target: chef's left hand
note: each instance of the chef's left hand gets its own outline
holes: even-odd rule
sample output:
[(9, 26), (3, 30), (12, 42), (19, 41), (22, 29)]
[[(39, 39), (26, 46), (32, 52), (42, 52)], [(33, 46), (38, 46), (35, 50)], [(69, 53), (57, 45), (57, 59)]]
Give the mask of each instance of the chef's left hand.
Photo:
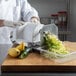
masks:
[(40, 22), (39, 18), (35, 17), (32, 17), (31, 20), (31, 22), (37, 23), (41, 23)]

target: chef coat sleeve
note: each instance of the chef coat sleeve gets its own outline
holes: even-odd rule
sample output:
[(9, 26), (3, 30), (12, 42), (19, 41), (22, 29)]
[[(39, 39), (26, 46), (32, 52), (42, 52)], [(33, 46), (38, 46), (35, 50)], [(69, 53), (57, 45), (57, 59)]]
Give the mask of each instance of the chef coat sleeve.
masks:
[(32, 17), (36, 17), (39, 18), (37, 10), (30, 5), (27, 0), (23, 0), (21, 10), (21, 18), (25, 21), (30, 21)]

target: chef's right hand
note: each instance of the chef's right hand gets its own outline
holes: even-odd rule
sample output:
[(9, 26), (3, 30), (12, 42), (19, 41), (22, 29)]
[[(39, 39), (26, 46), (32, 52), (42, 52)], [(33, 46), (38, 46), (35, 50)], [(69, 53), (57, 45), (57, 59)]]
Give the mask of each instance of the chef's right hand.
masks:
[(25, 22), (23, 21), (19, 21), (17, 22), (13, 22), (14, 26), (21, 26), (25, 24)]
[(10, 27), (21, 26), (25, 24), (25, 22), (21, 21), (16, 22), (8, 21), (4, 21), (4, 25)]

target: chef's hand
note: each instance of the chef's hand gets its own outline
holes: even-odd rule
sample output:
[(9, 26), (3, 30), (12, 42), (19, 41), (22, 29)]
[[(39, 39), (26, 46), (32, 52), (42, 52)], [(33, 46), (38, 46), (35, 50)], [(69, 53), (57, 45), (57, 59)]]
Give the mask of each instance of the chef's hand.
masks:
[(31, 22), (38, 23), (40, 23), (40, 21), (38, 17), (32, 17), (31, 20)]
[(25, 22), (23, 21), (19, 21), (17, 22), (13, 22), (14, 26), (21, 26), (25, 24)]
[(4, 25), (10, 27), (21, 26), (25, 24), (25, 22), (21, 21), (16, 22), (8, 21), (4, 21)]

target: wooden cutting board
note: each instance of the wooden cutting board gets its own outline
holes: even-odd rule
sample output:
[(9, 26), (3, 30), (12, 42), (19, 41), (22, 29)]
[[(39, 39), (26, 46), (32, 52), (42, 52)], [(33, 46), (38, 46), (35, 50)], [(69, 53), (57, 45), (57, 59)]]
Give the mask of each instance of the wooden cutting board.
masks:
[[(69, 71), (74, 72), (75, 71), (76, 73), (76, 60), (75, 59), (64, 63), (58, 63), (52, 60), (50, 60), (41, 56), (41, 55), (34, 53), (30, 53), (26, 58), (22, 59), (12, 58), (9, 56), (8, 55), (1, 66), (2, 72), (68, 72)], [(70, 50), (72, 50), (76, 51), (76, 42), (71, 42), (68, 41), (64, 42), (64, 44), (66, 47), (67, 48)]]

